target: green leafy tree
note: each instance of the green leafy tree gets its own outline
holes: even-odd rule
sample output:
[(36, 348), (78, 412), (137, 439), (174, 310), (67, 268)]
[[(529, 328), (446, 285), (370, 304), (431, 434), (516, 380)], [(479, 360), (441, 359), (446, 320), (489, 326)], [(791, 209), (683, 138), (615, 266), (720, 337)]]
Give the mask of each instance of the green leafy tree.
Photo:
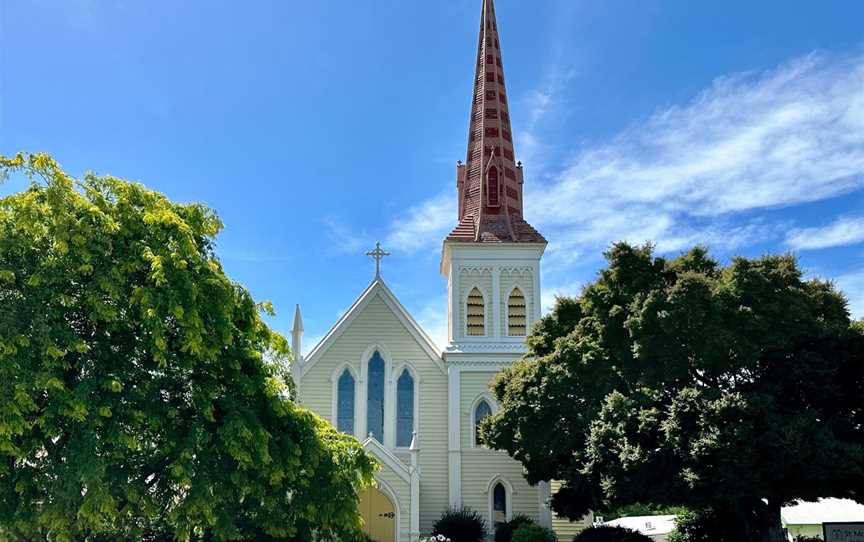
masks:
[(270, 307), (255, 303), (249, 292), (226, 276), (214, 251), (214, 239), (222, 226), (214, 212), (199, 204), (180, 205), (142, 186), (111, 177), (89, 174), (79, 181), (66, 174), (45, 154), (0, 158), (0, 175), (26, 173), (32, 181), (28, 190), (0, 199), (0, 530), (0, 539), (65, 541), (94, 540), (302, 540), (354, 537), (360, 528), (356, 507), (358, 493), (370, 480), (375, 465), (354, 439), (338, 433), (321, 418), (291, 402), (283, 373), (288, 351), (285, 340), (266, 326), (260, 312)]
[(651, 246), (637, 247), (617, 243), (607, 254), (608, 265), (577, 299), (560, 299), (552, 313), (539, 322), (528, 339), (529, 356), (502, 373), (492, 386), (502, 408), (484, 425), (484, 439), (522, 461), (532, 482), (561, 479), (565, 486), (552, 498), (555, 510), (574, 519), (591, 509), (602, 510), (640, 502), (697, 509), (714, 508), (728, 513), (738, 541), (781, 541), (780, 507), (791, 500), (832, 496), (864, 500), (864, 336), (861, 325), (851, 323), (845, 298), (829, 283), (803, 279), (794, 257), (735, 258), (728, 266), (721, 266), (699, 247), (673, 260), (653, 256)]

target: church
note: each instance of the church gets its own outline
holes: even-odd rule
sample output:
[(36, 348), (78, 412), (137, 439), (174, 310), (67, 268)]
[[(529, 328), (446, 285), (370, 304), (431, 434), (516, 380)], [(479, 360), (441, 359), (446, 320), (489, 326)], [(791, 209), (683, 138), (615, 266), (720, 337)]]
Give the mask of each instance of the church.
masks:
[[(448, 283), (448, 344), (442, 353), (381, 278), (380, 259), (388, 254), (379, 246), (368, 254), (376, 259), (376, 277), (320, 342), (291, 368), (300, 403), (330, 421), (338, 430), (354, 435), (381, 465), (375, 485), (362, 496), (360, 506), (368, 535), (378, 542), (415, 542), (421, 534), (429, 535), (436, 520), (449, 508), (468, 507), (485, 517), (488, 532), (519, 513), (557, 531), (563, 540), (570, 539), (581, 525), (555, 519), (548, 505), (554, 483), (527, 484), (520, 464), (504, 452), (488, 449), (477, 441), (477, 424), (498, 408), (488, 386), (499, 371), (526, 354), (525, 339), (531, 325), (541, 317), (540, 263), (548, 241), (523, 218), (523, 167), (515, 157), (499, 35), (493, 0), (483, 0), (466, 158), (455, 167), (458, 210), (451, 233), (443, 240), (440, 268)], [(292, 332), (294, 353), (301, 352), (302, 321), (298, 307)]]

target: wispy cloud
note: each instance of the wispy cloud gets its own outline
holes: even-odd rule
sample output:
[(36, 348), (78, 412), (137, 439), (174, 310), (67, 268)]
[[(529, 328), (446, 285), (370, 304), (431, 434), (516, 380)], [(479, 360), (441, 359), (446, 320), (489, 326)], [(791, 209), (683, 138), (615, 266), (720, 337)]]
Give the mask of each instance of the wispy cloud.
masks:
[(849, 308), (853, 318), (858, 319), (864, 319), (864, 271), (839, 276), (835, 279), (835, 283), (845, 294), (849, 302)]
[(741, 74), (720, 78), (689, 103), (657, 112), (644, 122), (635, 124), (608, 143), (578, 151), (551, 186), (534, 186), (526, 197), (528, 213), (559, 244), (549, 249), (593, 251), (618, 239), (655, 241), (661, 250), (676, 250), (694, 242), (721, 243), (730, 249), (775, 234), (768, 225), (756, 222), (742, 225), (735, 217), (742, 212), (800, 204), (835, 196), (864, 187), (864, 56), (834, 56), (813, 53), (766, 72)]
[(421, 249), (440, 243), (446, 233), (454, 227), (457, 219), (455, 187), (452, 192), (446, 192), (410, 208), (402, 215), (396, 218), (389, 227), (389, 232), (386, 237), (387, 247), (408, 253), (413, 253)]
[(350, 254), (368, 250), (372, 242), (371, 236), (366, 233), (349, 226), (335, 219), (329, 218), (324, 221), (330, 246), (340, 253)]
[(790, 247), (797, 250), (811, 250), (856, 244), (864, 241), (864, 217), (840, 217), (829, 225), (822, 227), (818, 227), (794, 229), (789, 232), (786, 239), (786, 244)]
[(429, 335), (440, 349), (448, 344), (448, 326), (446, 309), (448, 301), (447, 296), (443, 295), (429, 301), (421, 308), (417, 314), (417, 321), (421, 326)]

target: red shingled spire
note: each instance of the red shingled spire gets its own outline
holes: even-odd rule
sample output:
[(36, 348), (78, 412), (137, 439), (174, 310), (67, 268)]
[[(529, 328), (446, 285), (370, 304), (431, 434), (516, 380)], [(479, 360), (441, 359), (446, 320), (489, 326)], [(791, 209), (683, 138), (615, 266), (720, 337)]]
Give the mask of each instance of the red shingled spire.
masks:
[(474, 89), (466, 163), (457, 165), (458, 209), (458, 225), (447, 238), (448, 241), (477, 242), (536, 242), (545, 243), (545, 239), (523, 219), (523, 173), (521, 164), (515, 161), (514, 149), (498, 30), (493, 0), (483, 0)]

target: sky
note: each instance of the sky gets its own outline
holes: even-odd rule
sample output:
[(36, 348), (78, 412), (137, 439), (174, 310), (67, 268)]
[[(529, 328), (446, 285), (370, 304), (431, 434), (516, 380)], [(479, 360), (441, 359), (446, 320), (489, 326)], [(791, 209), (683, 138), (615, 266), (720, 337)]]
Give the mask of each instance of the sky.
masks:
[[(363, 0), (263, 1), (0, 0), (0, 154), (46, 151), (74, 176), (89, 171), (136, 180), (181, 202), (203, 202), (217, 211), (226, 226), (218, 238), (218, 253), (228, 274), (278, 310), (270, 324), (287, 335), (296, 303), (303, 307), (306, 352), (324, 335), (374, 277), (374, 263), (364, 255), (378, 240), (393, 254), (381, 264), (385, 281), (441, 347), (446, 337), (446, 279), (438, 273), (442, 239), (456, 222), (455, 162), (464, 159), (481, 0)], [(496, 0), (517, 157), (525, 164), (525, 217), (550, 240), (543, 262), (543, 305), (548, 311), (557, 295), (574, 295), (604, 267), (603, 252), (613, 241), (654, 242), (659, 253), (673, 256), (696, 244), (707, 245), (716, 259), (793, 252), (809, 276), (833, 280), (847, 295), (853, 316), (864, 317), (864, 4), (858, 0), (782, 0), (703, 2), (682, 0)], [(24, 188), (25, 182), (17, 178), (0, 187), (0, 196)]]

